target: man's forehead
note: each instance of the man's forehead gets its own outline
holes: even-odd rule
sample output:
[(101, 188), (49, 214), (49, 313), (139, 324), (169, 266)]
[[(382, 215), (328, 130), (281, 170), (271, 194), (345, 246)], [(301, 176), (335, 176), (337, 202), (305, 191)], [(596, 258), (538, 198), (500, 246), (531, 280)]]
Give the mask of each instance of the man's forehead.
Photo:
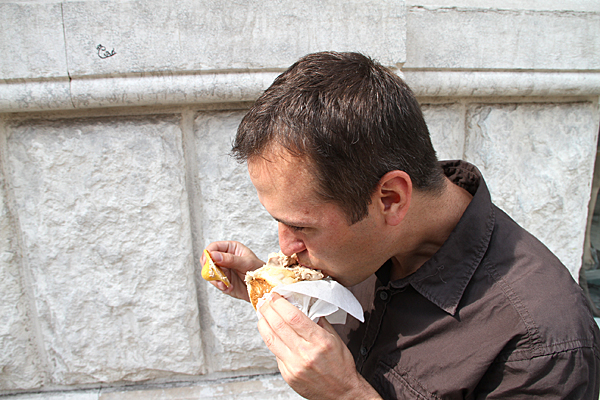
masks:
[(250, 158), (247, 162), (248, 169), (250, 174), (258, 174), (262, 173), (277, 174), (287, 174), (294, 175), (305, 178), (310, 181), (314, 181), (315, 179), (313, 164), (306, 156), (297, 156), (280, 147), (276, 147), (264, 152), (261, 155)]
[(255, 157), (247, 161), (249, 175), (262, 201), (272, 202), (276, 198), (282, 201), (288, 201), (290, 205), (301, 203), (305, 206), (317, 206), (321, 205), (323, 200), (317, 195), (316, 186), (316, 180), (309, 165), (301, 158), (288, 154), (272, 154), (266, 157)]

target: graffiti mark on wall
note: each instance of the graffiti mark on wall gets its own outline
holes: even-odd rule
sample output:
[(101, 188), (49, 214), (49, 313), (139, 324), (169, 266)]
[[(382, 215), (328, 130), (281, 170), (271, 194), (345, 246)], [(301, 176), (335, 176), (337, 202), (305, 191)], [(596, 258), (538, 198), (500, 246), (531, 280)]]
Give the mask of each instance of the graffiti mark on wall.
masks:
[(104, 46), (100, 44), (95, 48), (98, 50), (98, 54), (99, 58), (104, 59), (114, 56), (116, 53), (114, 49), (114, 47), (111, 51), (107, 51), (105, 46)]

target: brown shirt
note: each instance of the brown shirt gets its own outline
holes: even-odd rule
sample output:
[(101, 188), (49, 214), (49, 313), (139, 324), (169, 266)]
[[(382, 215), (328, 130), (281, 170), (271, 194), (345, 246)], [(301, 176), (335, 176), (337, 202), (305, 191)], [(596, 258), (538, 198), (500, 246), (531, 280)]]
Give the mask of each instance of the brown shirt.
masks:
[(453, 182), (469, 191), (474, 197), (452, 234), (436, 254), (411, 276), (395, 281), (389, 281), (391, 262), (387, 262), (371, 279), (351, 288), (365, 309), (365, 324), (353, 320), (339, 329), (355, 359), (357, 369), (385, 399), (439, 399), (524, 398), (599, 399), (600, 333), (579, 287), (559, 260), (540, 242), (524, 230), (492, 203), (485, 182), (476, 168), (462, 161), (442, 162), (445, 173)]

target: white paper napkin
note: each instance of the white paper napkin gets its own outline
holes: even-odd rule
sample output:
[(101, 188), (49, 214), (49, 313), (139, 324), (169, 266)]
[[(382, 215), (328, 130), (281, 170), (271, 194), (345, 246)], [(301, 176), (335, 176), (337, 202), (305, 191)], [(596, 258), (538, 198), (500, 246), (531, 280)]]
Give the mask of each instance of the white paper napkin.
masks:
[[(361, 305), (352, 293), (342, 285), (335, 281), (327, 280), (309, 281), (303, 281), (287, 285), (279, 285), (260, 299), (257, 304), (257, 310), (264, 302), (266, 297), (270, 298), (271, 293), (276, 292), (289, 301), (303, 312), (312, 320), (316, 322), (321, 317), (325, 317), (330, 324), (345, 324), (347, 313), (364, 323), (364, 314)], [(257, 311), (258, 316), (261, 317), (260, 312)]]

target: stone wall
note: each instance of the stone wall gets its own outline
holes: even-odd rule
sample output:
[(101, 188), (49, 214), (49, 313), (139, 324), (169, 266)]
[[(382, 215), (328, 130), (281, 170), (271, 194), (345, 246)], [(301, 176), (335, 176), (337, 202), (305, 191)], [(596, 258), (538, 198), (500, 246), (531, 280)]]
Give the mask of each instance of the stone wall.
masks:
[(458, 1), (320, 1), (308, 5), (288, 0), (239, 2), (207, 0), (147, 1), (0, 1), (0, 250), (0, 394), (17, 399), (75, 399), (298, 398), (277, 375), (276, 363), (255, 329), (256, 318), (250, 306), (222, 295), (200, 278), (198, 260), (203, 247), (215, 239), (234, 239), (246, 243), (262, 258), (277, 248), (276, 225), (261, 207), (244, 168), (228, 157), (231, 140), (246, 109), (282, 70), (306, 53), (323, 50), (360, 51), (395, 69), (412, 86), (421, 102), (440, 158), (463, 158), (480, 166), (497, 204), (551, 247), (576, 278), (580, 267), (600, 115), (600, 6), (594, 1), (531, 1), (527, 9), (510, 0)]

